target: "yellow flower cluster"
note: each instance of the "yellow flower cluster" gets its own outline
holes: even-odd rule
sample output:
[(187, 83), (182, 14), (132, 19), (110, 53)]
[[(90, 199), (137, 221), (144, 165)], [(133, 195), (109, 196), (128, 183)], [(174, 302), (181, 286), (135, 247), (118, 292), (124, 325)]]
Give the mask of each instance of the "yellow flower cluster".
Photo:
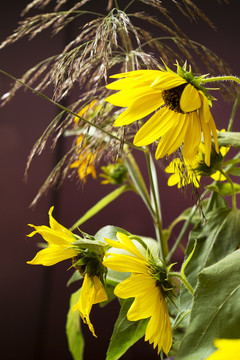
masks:
[[(121, 272), (132, 272), (131, 276), (117, 285), (114, 291), (115, 295), (121, 298), (135, 298), (127, 314), (128, 321), (137, 321), (141, 319), (149, 319), (145, 333), (145, 340), (152, 344), (154, 348), (158, 346), (158, 354), (162, 348), (165, 353), (169, 352), (172, 342), (172, 334), (171, 325), (165, 298), (164, 291), (161, 287), (161, 283), (158, 278), (153, 263), (153, 259), (149, 260), (148, 255), (146, 251), (141, 252), (130, 238), (126, 235), (122, 233), (117, 233), (118, 242), (110, 239), (104, 239), (111, 249), (113, 247), (127, 251), (127, 254), (117, 254), (109, 252), (105, 253), (105, 258), (102, 262), (103, 266)], [(49, 219), (50, 227), (46, 226), (39, 226), (29, 225), (36, 229), (27, 236), (31, 237), (37, 233), (41, 234), (44, 240), (48, 243), (48, 247), (40, 250), (32, 260), (26, 263), (34, 265), (40, 264), (47, 266), (53, 265), (61, 261), (72, 258), (74, 260), (79, 257), (80, 252), (76, 241), (77, 237), (70, 231), (58, 223), (52, 216), (53, 206), (49, 211)], [(107, 300), (108, 299), (104, 286), (98, 275), (94, 275), (91, 270), (91, 274), (85, 272), (80, 297), (77, 303), (73, 306), (72, 311), (78, 310), (82, 319), (88, 326), (93, 335), (96, 336), (94, 328), (90, 320), (90, 313), (93, 305)]]

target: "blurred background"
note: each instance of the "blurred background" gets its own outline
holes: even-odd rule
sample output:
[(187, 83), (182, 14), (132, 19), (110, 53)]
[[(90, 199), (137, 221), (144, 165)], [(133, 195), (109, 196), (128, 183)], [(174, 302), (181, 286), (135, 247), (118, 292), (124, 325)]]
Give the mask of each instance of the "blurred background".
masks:
[[(105, 186), (100, 184), (100, 179), (93, 180), (89, 177), (83, 188), (73, 179), (67, 180), (59, 190), (50, 190), (33, 209), (29, 207), (38, 190), (67, 146), (64, 140), (53, 152), (49, 143), (42, 155), (33, 161), (29, 172), (28, 181), (24, 183), (24, 172), (28, 156), (34, 144), (49, 123), (59, 111), (51, 104), (27, 90), (20, 90), (11, 102), (0, 110), (0, 169), (1, 213), (0, 220), (1, 242), (1, 256), (0, 267), (1, 289), (0, 305), (1, 313), (1, 358), (5, 360), (46, 360), (51, 359), (70, 360), (65, 333), (65, 323), (70, 294), (79, 287), (79, 283), (67, 289), (66, 284), (72, 272), (67, 270), (70, 264), (65, 262), (50, 268), (26, 265), (26, 261), (32, 259), (37, 250), (35, 239), (25, 237), (31, 230), (26, 224), (43, 225), (48, 223), (48, 211), (51, 205), (55, 205), (54, 216), (64, 226), (69, 227), (103, 196), (114, 189), (109, 185)], [(235, 75), (239, 75), (240, 52), (239, 47), (239, 18), (240, 4), (239, 0), (219, 1), (200, 0), (195, 2), (215, 24), (216, 31), (199, 19), (195, 22), (191, 22), (178, 12), (176, 7), (170, 6), (170, 14), (187, 34), (192, 39), (208, 47), (227, 62)], [(93, 235), (102, 227), (109, 224), (119, 226), (133, 233), (154, 237), (154, 231), (151, 219), (141, 200), (131, 193), (126, 193), (82, 226), (82, 230)], [(48, 29), (30, 42), (26, 38), (0, 51), (0, 68), (17, 77), (21, 77), (24, 72), (46, 57), (59, 53), (65, 44), (65, 36), (64, 32), (53, 38)], [(83, 329), (86, 340), (85, 359), (89, 360), (97, 356), (100, 360), (104, 359), (109, 340), (118, 311), (118, 305), (116, 301), (103, 309), (94, 307), (91, 316), (99, 339), (93, 338), (85, 325)], [(190, 193), (184, 193), (175, 188), (167, 189), (167, 177), (159, 165), (159, 181), (164, 227), (168, 227), (172, 220), (186, 208), (195, 202)], [(1, 26), (0, 43), (12, 33), (21, 19), (20, 14), (29, 1), (23, 0), (1, 1), (0, 22)], [(123, 359), (158, 359), (157, 353), (142, 340), (124, 355)], [(232, 104), (221, 99), (214, 105), (213, 114), (218, 128), (223, 128), (231, 112)], [(107, 6), (107, 0), (90, 1), (87, 9), (104, 12)], [(0, 73), (0, 97), (8, 91), (13, 81)], [(239, 122), (235, 121), (235, 130), (239, 132)], [(141, 155), (137, 154), (137, 159), (142, 167)], [(163, 5), (167, 5), (167, 1), (163, 1)]]

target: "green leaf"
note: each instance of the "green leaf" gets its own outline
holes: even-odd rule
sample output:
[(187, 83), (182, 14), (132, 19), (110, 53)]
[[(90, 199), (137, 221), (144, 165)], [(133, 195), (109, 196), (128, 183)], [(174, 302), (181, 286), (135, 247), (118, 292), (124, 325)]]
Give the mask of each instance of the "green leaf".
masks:
[[(221, 183), (223, 182), (216, 184), (214, 187), (210, 185), (208, 188), (209, 189), (213, 191), (217, 192), (222, 196), (231, 196), (232, 194), (232, 189), (231, 184), (227, 182), (228, 183)], [(240, 193), (240, 185), (236, 183), (233, 183), (235, 191), (235, 193)]]
[(116, 234), (118, 233), (116, 232), (121, 232), (129, 236), (131, 235), (130, 233), (123, 229), (119, 227), (110, 225), (106, 225), (97, 232), (94, 237), (95, 237), (95, 239), (100, 241), (104, 241), (104, 238), (108, 238), (112, 240), (117, 240)]
[(80, 274), (78, 270), (75, 270), (71, 277), (70, 278), (67, 283), (67, 286), (69, 286), (73, 283), (82, 279), (83, 278)]
[(192, 286), (196, 286), (197, 276), (202, 269), (215, 263), (234, 251), (238, 247), (240, 240), (240, 210), (234, 210), (226, 207), (224, 208), (217, 209), (207, 214), (207, 221), (202, 220), (195, 229), (191, 232), (189, 242), (186, 253), (186, 257), (188, 257), (192, 250), (196, 239), (197, 239), (197, 245), (191, 260), (188, 264), (185, 270), (185, 273)]
[(126, 191), (130, 190), (132, 188), (128, 185), (124, 185), (120, 187), (114, 190), (114, 191), (107, 195), (99, 201), (81, 217), (70, 229), (70, 231), (72, 231), (81, 225), (95, 215), (101, 210), (113, 201), (123, 193)]
[(72, 294), (71, 296), (70, 303), (70, 307), (68, 312), (66, 326), (66, 330), (68, 342), (69, 349), (72, 355), (74, 360), (83, 360), (84, 341), (80, 325), (80, 318), (79, 313), (78, 311), (72, 312), (72, 306), (77, 303), (79, 299), (81, 290), (79, 288), (79, 290)]
[(240, 176), (240, 167), (234, 167), (232, 168), (226, 172), (229, 174), (235, 176)]
[(194, 296), (194, 300), (191, 314), (189, 327), (183, 339), (177, 360), (204, 360), (214, 351), (213, 340), (216, 338), (240, 338), (240, 304), (239, 300), (240, 296), (240, 250), (237, 250), (213, 265), (205, 268), (199, 275), (197, 285)]
[[(197, 244), (191, 260), (186, 267), (185, 274), (189, 282), (193, 288), (196, 286), (198, 274), (205, 268), (217, 262), (235, 250), (239, 246), (240, 236), (240, 210), (234, 210), (226, 207), (217, 209), (207, 214), (207, 221), (203, 219), (190, 233), (188, 245), (186, 251), (186, 259), (192, 251), (196, 238), (197, 240)], [(186, 289), (182, 287), (180, 295), (181, 310), (186, 310), (191, 308), (192, 302), (192, 297)]]
[(116, 360), (120, 358), (126, 351), (144, 335), (146, 326), (149, 319), (146, 319), (134, 322), (128, 320), (126, 316), (130, 306), (131, 306), (133, 299), (127, 299), (122, 301), (121, 302), (121, 308), (118, 319), (115, 324), (113, 333), (111, 338), (109, 347), (107, 353), (106, 360)]

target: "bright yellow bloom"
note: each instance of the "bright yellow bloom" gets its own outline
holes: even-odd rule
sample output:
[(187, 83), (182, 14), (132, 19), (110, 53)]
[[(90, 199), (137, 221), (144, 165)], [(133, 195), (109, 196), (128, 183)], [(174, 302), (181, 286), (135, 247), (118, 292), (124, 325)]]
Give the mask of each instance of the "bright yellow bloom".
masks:
[(214, 342), (215, 347), (219, 349), (209, 356), (206, 360), (240, 360), (240, 339), (216, 339)]
[(77, 248), (72, 245), (76, 240), (72, 232), (60, 224), (52, 217), (53, 207), (51, 207), (49, 211), (49, 221), (50, 227), (44, 225), (42, 226), (35, 226), (31, 224), (29, 225), (36, 229), (27, 236), (31, 237), (37, 233), (39, 233), (48, 244), (48, 247), (40, 250), (32, 260), (27, 262), (28, 264), (50, 266), (55, 264), (66, 259), (72, 258), (78, 255)]
[(120, 79), (108, 85), (106, 88), (120, 91), (106, 98), (107, 101), (114, 105), (127, 108), (124, 112), (119, 115), (114, 124), (116, 126), (120, 126), (127, 125), (137, 120), (142, 119), (151, 114), (151, 116), (135, 135), (134, 142), (135, 146), (144, 146), (159, 140), (155, 155), (156, 159), (161, 158), (174, 152), (183, 144), (183, 154), (184, 158), (191, 162), (194, 161), (201, 138), (203, 132), (206, 156), (205, 161), (209, 166), (212, 141), (211, 134), (215, 142), (216, 150), (218, 153), (218, 141), (215, 123), (211, 114), (209, 107), (209, 102), (204, 88), (200, 86), (201, 81), (201, 77), (194, 77), (191, 71), (187, 72), (178, 66), (178, 72), (181, 76), (173, 72), (169, 69), (165, 70), (138, 70), (120, 74), (116, 74), (110, 77)]
[(114, 241), (109, 239), (105, 239), (110, 246), (128, 251), (131, 254), (114, 254), (110, 253), (108, 257), (103, 261), (103, 265), (117, 271), (124, 272), (132, 272), (131, 276), (116, 286), (114, 291), (115, 295), (121, 298), (135, 298), (127, 314), (128, 321), (136, 321), (143, 319), (150, 318), (145, 333), (145, 340), (152, 344), (155, 349), (158, 345), (158, 354), (162, 348), (165, 353), (168, 353), (171, 347), (172, 341), (172, 331), (168, 311), (163, 292), (157, 280), (153, 269), (145, 254), (141, 253), (128, 236), (122, 233), (118, 233), (117, 236), (118, 241)]
[[(35, 228), (35, 230), (27, 236), (31, 237), (37, 233), (41, 235), (48, 244), (48, 247), (41, 250), (37, 253), (33, 260), (27, 262), (28, 264), (39, 265), (39, 264), (47, 266), (53, 265), (66, 259), (73, 258), (73, 267), (81, 255), (81, 251), (73, 243), (77, 240), (71, 231), (61, 225), (52, 217), (53, 207), (51, 207), (49, 211), (49, 219), (50, 227), (46, 226), (39, 226), (29, 225)], [(83, 321), (88, 324), (90, 330), (96, 337), (93, 326), (90, 321), (89, 317), (92, 306), (94, 304), (107, 300), (107, 295), (101, 282), (98, 276), (90, 276), (86, 273), (85, 273), (79, 301), (73, 306), (72, 310), (74, 311), (78, 309)]]
[[(95, 180), (97, 176), (96, 174), (96, 170), (94, 165), (94, 161), (96, 157), (96, 155), (90, 152), (85, 145), (86, 145), (88, 144), (83, 144), (83, 148), (85, 146), (85, 149), (82, 149), (78, 159), (71, 164), (70, 168), (78, 168), (78, 172), (79, 178), (85, 182), (88, 175), (89, 175), (90, 173)], [(80, 135), (77, 140), (76, 144), (79, 145), (82, 141), (86, 142), (83, 139), (83, 135)]]
[(84, 279), (81, 290), (81, 294), (78, 302), (73, 306), (72, 311), (74, 312), (78, 310), (83, 321), (85, 323), (88, 325), (89, 329), (96, 338), (95, 330), (90, 320), (90, 314), (93, 304), (99, 303), (107, 300), (108, 297), (102, 284), (100, 280), (96, 275), (91, 278), (87, 273), (84, 277)]

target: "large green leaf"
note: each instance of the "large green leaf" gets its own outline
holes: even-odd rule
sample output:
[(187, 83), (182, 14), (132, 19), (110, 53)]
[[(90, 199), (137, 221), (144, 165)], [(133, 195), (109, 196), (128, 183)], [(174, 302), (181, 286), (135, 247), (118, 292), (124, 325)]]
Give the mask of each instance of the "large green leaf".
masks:
[(115, 324), (113, 333), (111, 338), (109, 347), (107, 353), (106, 360), (116, 360), (120, 358), (126, 351), (144, 335), (147, 322), (150, 319), (146, 319), (134, 322), (128, 320), (126, 316), (129, 308), (133, 300), (134, 299), (127, 299), (122, 301), (121, 302), (121, 308), (118, 319)]
[(80, 323), (80, 318), (79, 313), (78, 311), (72, 312), (72, 307), (75, 303), (76, 304), (79, 299), (81, 290), (77, 291), (71, 295), (69, 313), (68, 311), (66, 326), (66, 330), (68, 342), (69, 349), (72, 355), (74, 360), (83, 360), (84, 341), (81, 330)]
[(183, 339), (177, 360), (204, 360), (214, 351), (213, 340), (216, 338), (240, 338), (240, 282), (240, 250), (237, 250), (213, 265), (205, 268), (199, 275), (195, 292), (189, 327)]
[[(190, 232), (189, 241), (186, 252), (186, 257), (188, 257), (192, 250), (196, 239), (198, 241), (193, 255), (185, 270), (185, 275), (193, 288), (196, 286), (198, 274), (205, 268), (217, 262), (235, 250), (238, 246), (240, 242), (240, 211), (231, 209), (227, 207), (222, 207), (208, 213), (205, 221), (204, 219)], [(182, 286), (180, 297), (180, 307), (182, 311), (191, 309), (192, 303), (192, 297), (186, 288)]]

